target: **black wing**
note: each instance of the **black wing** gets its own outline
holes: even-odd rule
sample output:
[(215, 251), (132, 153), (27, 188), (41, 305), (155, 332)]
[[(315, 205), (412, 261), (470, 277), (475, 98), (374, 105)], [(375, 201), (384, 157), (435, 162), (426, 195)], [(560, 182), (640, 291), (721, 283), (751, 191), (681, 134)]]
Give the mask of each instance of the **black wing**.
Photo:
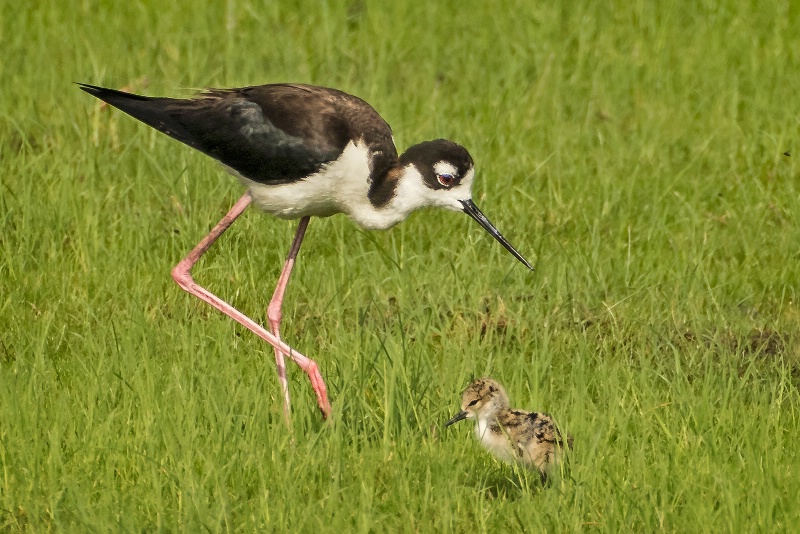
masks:
[(152, 98), (80, 83), (81, 89), (160, 131), (218, 160), (247, 178), (264, 183), (288, 183), (318, 171), (323, 165), (336, 159), (350, 140), (359, 121), (377, 125), (375, 134), (391, 144), (391, 130), (372, 107), (360, 99), (336, 90), (312, 86), (277, 84), (226, 90), (211, 90), (190, 99)]

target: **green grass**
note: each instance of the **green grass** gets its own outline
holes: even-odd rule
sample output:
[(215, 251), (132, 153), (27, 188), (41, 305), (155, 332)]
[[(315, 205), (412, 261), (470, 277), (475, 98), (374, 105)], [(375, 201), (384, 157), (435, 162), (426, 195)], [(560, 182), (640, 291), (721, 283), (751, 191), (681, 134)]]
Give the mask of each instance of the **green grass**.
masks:
[[(744, 0), (689, 2), (312, 2), (41, 2), (4, 2), (0, 39), (0, 531), (183, 531), (410, 532), (595, 531), (777, 532), (800, 524), (800, 187), (800, 114), (800, 6), (787, 0), (766, 4)], [(387, 232), (362, 232), (343, 216), (313, 220), (288, 294), (283, 337), (319, 361), (334, 403), (333, 424), (321, 422), (305, 375), (290, 367), (294, 407), (291, 433), (284, 427), (271, 349), (247, 331), (180, 290), (169, 277), (170, 269), (231, 206), (242, 190), (213, 161), (99, 104), (72, 84), (73, 80), (122, 87), (150, 94), (189, 95), (192, 88), (295, 81), (338, 87), (370, 100), (392, 125), (400, 148), (425, 138), (450, 137), (469, 147), (478, 164), (475, 200), (508, 238), (538, 266), (530, 274), (464, 215), (426, 211)], [(468, 380), (485, 373), (500, 379), (519, 408), (549, 410), (576, 439), (569, 467), (551, 486), (542, 489), (535, 477), (498, 463), (478, 448), (466, 423), (443, 430)], [(295, 224), (247, 212), (195, 270), (197, 279), (261, 321)]]

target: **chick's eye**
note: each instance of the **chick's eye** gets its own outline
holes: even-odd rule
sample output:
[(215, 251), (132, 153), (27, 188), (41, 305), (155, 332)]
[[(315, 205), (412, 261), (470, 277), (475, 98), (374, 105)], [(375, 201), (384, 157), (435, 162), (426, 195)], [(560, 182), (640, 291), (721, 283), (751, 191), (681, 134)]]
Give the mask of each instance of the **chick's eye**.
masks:
[(443, 173), (441, 174), (437, 174), (437, 179), (439, 183), (443, 186), (448, 187), (452, 186), (455, 183), (456, 179), (455, 175), (448, 173)]
[(474, 399), (476, 400), (472, 400), (468, 405), (469, 406), (474, 406), (476, 403), (477, 405), (478, 399)]

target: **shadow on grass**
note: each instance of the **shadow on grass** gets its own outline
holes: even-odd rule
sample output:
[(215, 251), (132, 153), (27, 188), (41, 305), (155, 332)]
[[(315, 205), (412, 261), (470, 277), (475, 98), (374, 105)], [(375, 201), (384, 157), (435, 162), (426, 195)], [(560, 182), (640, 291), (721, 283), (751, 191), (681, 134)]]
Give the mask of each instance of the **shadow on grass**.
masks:
[(538, 496), (541, 492), (550, 490), (561, 481), (568, 479), (568, 475), (556, 472), (545, 480), (537, 473), (515, 466), (502, 466), (487, 473), (469, 473), (464, 480), (464, 484), (477, 488), (489, 500), (499, 499), (513, 501), (523, 497)]

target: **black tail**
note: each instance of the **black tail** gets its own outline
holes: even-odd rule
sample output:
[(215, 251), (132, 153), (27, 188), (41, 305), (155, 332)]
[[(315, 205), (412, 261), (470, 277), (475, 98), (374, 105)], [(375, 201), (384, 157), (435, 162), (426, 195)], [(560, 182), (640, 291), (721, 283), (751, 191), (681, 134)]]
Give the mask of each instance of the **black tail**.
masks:
[(181, 100), (168, 98), (153, 98), (87, 84), (77, 83), (81, 89), (114, 107), (181, 142), (199, 150), (204, 151), (198, 144), (179, 118)]

